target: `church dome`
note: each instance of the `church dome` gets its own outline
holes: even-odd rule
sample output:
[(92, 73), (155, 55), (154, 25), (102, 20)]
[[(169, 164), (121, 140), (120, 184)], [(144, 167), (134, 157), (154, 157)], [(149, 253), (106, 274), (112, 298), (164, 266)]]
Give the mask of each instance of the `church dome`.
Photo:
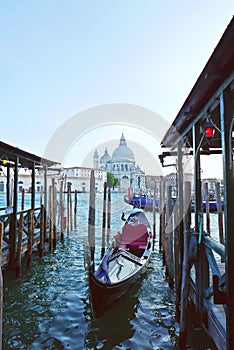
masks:
[(104, 155), (100, 158), (100, 163), (103, 164), (101, 163), (106, 163), (112, 160), (111, 159), (111, 158), (109, 154), (108, 153), (107, 149), (106, 147)]
[(123, 134), (122, 133), (122, 138), (121, 136), (119, 147), (115, 149), (112, 155), (112, 162), (135, 162), (135, 158), (133, 153), (131, 149), (127, 146), (126, 140)]

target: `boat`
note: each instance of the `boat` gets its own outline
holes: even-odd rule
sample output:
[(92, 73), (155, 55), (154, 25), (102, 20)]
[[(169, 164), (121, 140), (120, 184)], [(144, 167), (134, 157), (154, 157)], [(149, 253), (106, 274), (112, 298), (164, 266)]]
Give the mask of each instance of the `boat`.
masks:
[[(210, 198), (209, 203), (209, 211), (212, 212), (217, 212), (217, 201), (215, 200), (211, 200)], [(205, 213), (206, 210), (206, 200), (203, 200), (202, 203), (202, 208)], [(194, 211), (194, 207), (195, 205), (194, 200), (192, 200), (191, 205), (191, 210)], [(224, 209), (224, 202), (222, 199), (221, 202), (222, 212)]]
[(125, 203), (129, 204), (133, 206), (136, 206), (140, 208), (145, 210), (152, 211), (153, 207), (153, 203), (155, 203), (155, 209), (158, 210), (159, 208), (159, 199), (157, 198), (156, 197), (155, 201), (153, 197), (149, 197), (145, 195), (138, 195), (134, 194), (134, 195), (129, 197), (128, 195), (125, 195), (124, 198)]
[(94, 271), (90, 266), (89, 273), (90, 300), (94, 318), (98, 318), (101, 316), (126, 294), (130, 288), (140, 277), (145, 270), (152, 252), (153, 242), (153, 237), (150, 225), (142, 209), (134, 208), (131, 211), (126, 221), (122, 214), (122, 218), (125, 222), (122, 228), (122, 232), (115, 235), (111, 243), (99, 265), (96, 271)]

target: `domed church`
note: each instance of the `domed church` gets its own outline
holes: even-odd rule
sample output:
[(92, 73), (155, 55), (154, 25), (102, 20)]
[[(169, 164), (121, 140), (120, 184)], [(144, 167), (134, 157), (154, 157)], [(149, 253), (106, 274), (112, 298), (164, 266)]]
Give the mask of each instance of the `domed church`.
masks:
[(119, 145), (113, 152), (112, 157), (108, 154), (108, 150), (106, 148), (103, 156), (99, 157), (97, 150), (95, 152), (93, 158), (95, 168), (100, 168), (109, 172), (113, 173), (115, 178), (118, 180), (117, 187), (120, 191), (126, 191), (130, 187), (136, 191), (145, 191), (145, 174), (143, 170), (137, 165), (136, 165), (134, 153), (132, 151), (127, 145), (126, 140), (123, 133), (122, 134)]

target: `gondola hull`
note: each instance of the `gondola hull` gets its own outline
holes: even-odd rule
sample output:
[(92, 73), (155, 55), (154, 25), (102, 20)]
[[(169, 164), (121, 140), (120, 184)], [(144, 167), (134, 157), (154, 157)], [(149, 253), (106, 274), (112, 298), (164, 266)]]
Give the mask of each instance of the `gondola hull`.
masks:
[[(123, 237), (125, 233), (130, 237), (128, 241), (121, 241), (120, 243), (112, 242), (96, 272), (91, 269), (90, 267), (89, 276), (90, 298), (93, 316), (98, 318), (127, 293), (131, 287), (142, 275), (146, 270), (152, 251), (152, 240), (153, 240), (148, 221), (143, 213), (138, 217), (144, 220), (144, 225), (139, 219), (138, 225), (134, 227), (130, 225), (128, 219), (126, 224), (123, 228)], [(137, 231), (138, 237), (134, 242), (132, 237)], [(142, 236), (143, 231), (139, 232), (141, 227), (142, 231), (144, 226), (147, 230)], [(134, 214), (130, 217), (133, 218)], [(138, 208), (138, 213), (140, 212)]]

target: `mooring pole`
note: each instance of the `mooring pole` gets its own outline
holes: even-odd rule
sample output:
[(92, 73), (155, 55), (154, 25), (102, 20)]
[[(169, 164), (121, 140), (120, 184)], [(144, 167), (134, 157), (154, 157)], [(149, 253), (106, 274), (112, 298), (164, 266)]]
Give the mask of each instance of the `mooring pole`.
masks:
[(153, 207), (152, 205), (153, 213), (153, 251), (155, 247), (156, 231), (156, 182), (154, 182), (154, 186), (153, 201)]
[(90, 189), (89, 208), (88, 227), (88, 244), (89, 242), (91, 260), (90, 261), (91, 268), (94, 272), (94, 265), (95, 245), (95, 191), (95, 181), (94, 170), (91, 170), (90, 185)]
[(102, 245), (101, 254), (101, 258), (103, 258), (105, 251), (105, 239), (106, 223), (106, 194), (107, 188), (107, 184), (105, 181), (104, 185), (103, 200), (103, 208), (102, 225)]
[(107, 211), (108, 209), (107, 218), (107, 244), (109, 244), (110, 232), (111, 216), (111, 188), (109, 183), (108, 190), (108, 202)]
[(180, 331), (179, 335), (180, 345), (181, 349), (186, 349), (187, 327), (187, 312), (189, 292), (189, 274), (190, 270), (189, 253), (190, 226), (191, 224), (191, 209), (190, 205), (191, 201), (191, 182), (185, 182), (184, 187), (184, 218), (184, 250), (183, 257), (182, 274), (181, 297), (181, 301), (180, 324)]

